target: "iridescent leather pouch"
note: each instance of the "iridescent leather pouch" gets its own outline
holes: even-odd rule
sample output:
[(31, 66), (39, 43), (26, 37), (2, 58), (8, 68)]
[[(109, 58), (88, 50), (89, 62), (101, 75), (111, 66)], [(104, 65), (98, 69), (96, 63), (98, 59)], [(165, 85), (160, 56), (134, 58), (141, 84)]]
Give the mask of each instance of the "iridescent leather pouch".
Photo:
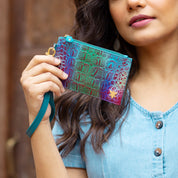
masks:
[(131, 66), (132, 59), (127, 56), (117, 52), (106, 49), (86, 43), (73, 39), (70, 35), (65, 37), (59, 37), (57, 44), (54, 44), (55, 52), (55, 57), (60, 59), (61, 63), (59, 67), (61, 69), (69, 75), (67, 80), (64, 80), (63, 83), (64, 87), (74, 91), (89, 95), (95, 97), (99, 98), (106, 101), (119, 105), (121, 104), (122, 98), (124, 92), (128, 77)]
[[(120, 105), (122, 101), (123, 92), (124, 93), (131, 66), (132, 59), (127, 56), (117, 52), (86, 43), (78, 40), (73, 39), (71, 36), (67, 36), (63, 37), (59, 37), (57, 42), (51, 49), (50, 47), (46, 54), (50, 55), (51, 50), (53, 56), (60, 59), (61, 63), (58, 67), (66, 73), (68, 74), (67, 80), (63, 80), (63, 86), (68, 89), (98, 98), (117, 105)], [(48, 104), (51, 104), (52, 112), (50, 116), (50, 121), (53, 119), (55, 111), (54, 102), (52, 92), (49, 92), (45, 94), (43, 103), (39, 112), (32, 125), (27, 129), (27, 134), (30, 138), (31, 136), (38, 126), (44, 115), (47, 108)]]

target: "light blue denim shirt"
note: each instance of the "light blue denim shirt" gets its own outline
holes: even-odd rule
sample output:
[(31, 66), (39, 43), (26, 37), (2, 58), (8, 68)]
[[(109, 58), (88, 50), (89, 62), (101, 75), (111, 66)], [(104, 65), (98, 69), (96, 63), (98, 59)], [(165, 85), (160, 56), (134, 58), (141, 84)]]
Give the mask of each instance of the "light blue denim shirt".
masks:
[[(75, 147), (66, 158), (63, 159), (65, 166), (67, 167), (86, 168), (87, 173), (89, 178), (178, 178), (178, 103), (166, 112), (149, 112), (138, 104), (131, 98), (130, 105), (130, 109), (127, 117), (121, 129), (121, 136), (118, 130), (119, 122), (117, 123), (116, 128), (107, 143), (103, 144), (104, 153), (96, 154), (93, 149), (89, 139), (87, 140), (85, 149), (86, 157), (86, 162), (83, 161), (80, 154), (79, 140)], [(62, 133), (62, 130), (56, 121), (53, 129), (53, 133), (55, 140), (59, 137), (57, 135)], [(85, 134), (91, 125), (84, 125), (80, 124)], [(80, 136), (82, 139), (83, 135), (81, 132)]]

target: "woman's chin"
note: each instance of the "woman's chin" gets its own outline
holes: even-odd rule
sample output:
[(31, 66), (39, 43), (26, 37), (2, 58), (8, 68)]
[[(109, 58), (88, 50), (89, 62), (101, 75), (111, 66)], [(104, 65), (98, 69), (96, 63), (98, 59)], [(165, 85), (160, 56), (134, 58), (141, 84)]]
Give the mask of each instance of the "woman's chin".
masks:
[(137, 40), (133, 39), (135, 40), (130, 40), (127, 42), (136, 47), (144, 47), (152, 45), (155, 45), (153, 44), (157, 42), (160, 40), (150, 39), (145, 39), (147, 38), (141, 39), (141, 38)]

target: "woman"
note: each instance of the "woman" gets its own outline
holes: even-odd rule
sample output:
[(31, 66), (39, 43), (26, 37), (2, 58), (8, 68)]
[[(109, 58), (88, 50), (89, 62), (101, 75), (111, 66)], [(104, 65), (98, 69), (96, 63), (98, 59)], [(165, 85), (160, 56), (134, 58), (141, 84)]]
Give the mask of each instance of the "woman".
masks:
[[(41, 178), (57, 178), (61, 177), (82, 178), (88, 177), (95, 178), (112, 178), (119, 177), (123, 178), (130, 177), (135, 178), (166, 177), (170, 178), (174, 177), (178, 177), (178, 151), (177, 147), (178, 141), (177, 135), (178, 111), (178, 49), (178, 0), (164, 0), (160, 1), (150, 0), (74, 0), (77, 8), (76, 19), (75, 38), (100, 46), (107, 48), (112, 49), (116, 38), (120, 40), (120, 47), (119, 52), (125, 53), (133, 58), (133, 63), (122, 105), (118, 106), (83, 95), (72, 92), (65, 92), (61, 82), (58, 78), (62, 79), (66, 79), (67, 75), (56, 67), (61, 62), (50, 56), (35, 56), (31, 61), (22, 74), (21, 81), (24, 91), (29, 112), (29, 124), (31, 124), (38, 112), (45, 92), (51, 90), (55, 95), (60, 96), (57, 102), (58, 112), (58, 118), (54, 126), (52, 135), (49, 121), (50, 107), (48, 109), (42, 121), (32, 137), (31, 141), (35, 164), (37, 177)], [(55, 141), (56, 141), (61, 154), (59, 154)]]

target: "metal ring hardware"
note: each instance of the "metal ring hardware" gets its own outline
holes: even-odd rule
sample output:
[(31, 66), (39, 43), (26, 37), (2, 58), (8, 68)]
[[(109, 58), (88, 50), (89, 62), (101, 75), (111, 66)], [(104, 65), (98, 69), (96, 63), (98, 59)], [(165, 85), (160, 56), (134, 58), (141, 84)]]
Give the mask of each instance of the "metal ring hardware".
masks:
[(49, 51), (44, 54), (48, 55), (52, 55), (54, 58), (56, 51), (54, 47), (51, 47), (47, 50)]

